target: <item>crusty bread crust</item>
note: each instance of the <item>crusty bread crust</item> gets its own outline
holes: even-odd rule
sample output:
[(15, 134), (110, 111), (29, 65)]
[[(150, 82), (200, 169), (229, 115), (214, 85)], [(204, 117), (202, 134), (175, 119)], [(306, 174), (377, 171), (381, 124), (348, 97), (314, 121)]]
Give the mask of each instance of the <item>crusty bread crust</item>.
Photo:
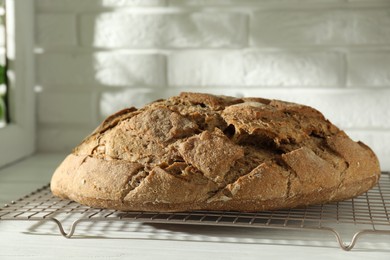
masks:
[(237, 98), (196, 93), (182, 93), (181, 95), (154, 102), (139, 110), (132, 108), (120, 111), (108, 118), (67, 157), (54, 173), (51, 182), (51, 188), (54, 195), (73, 200), (92, 207), (116, 209), (126, 211), (181, 211), (204, 210), (259, 211), (296, 207), (342, 200), (354, 197), (365, 192), (376, 184), (380, 176), (379, 162), (372, 150), (361, 142), (354, 142), (342, 131), (325, 119), (319, 111), (307, 106), (282, 101), (259, 98)]

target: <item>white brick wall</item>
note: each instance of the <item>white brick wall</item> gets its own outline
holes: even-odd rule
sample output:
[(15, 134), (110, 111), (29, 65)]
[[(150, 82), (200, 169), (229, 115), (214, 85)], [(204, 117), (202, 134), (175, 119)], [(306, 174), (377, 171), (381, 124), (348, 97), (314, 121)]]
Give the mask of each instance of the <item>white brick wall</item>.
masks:
[(78, 92), (54, 92), (46, 91), (39, 94), (37, 102), (38, 120), (38, 124), (43, 124), (56, 125), (60, 126), (65, 125), (80, 126), (92, 128), (96, 126), (96, 113), (94, 113), (96, 96), (95, 94)]
[(348, 132), (354, 139), (363, 141), (370, 145), (379, 156), (383, 169), (390, 169), (390, 0), (380, 0), (179, 0), (36, 0), (36, 55), (38, 95), (38, 145), (40, 151), (69, 151), (96, 127), (98, 123), (108, 115), (124, 107), (141, 106), (153, 100), (177, 94), (181, 91), (198, 91), (237, 96), (258, 96), (276, 98), (308, 104), (322, 111), (329, 119)]
[(211, 51), (201, 51), (175, 52), (169, 56), (169, 64), (168, 68), (169, 84), (173, 86), (202, 86), (206, 87), (215, 86), (235, 87), (240, 86), (285, 86), (294, 87), (321, 86), (325, 87), (332, 86), (336, 87), (343, 84), (344, 73), (344, 61), (343, 54), (332, 52), (302, 52), (280, 51), (276, 52), (248, 51), (221, 51), (213, 50)]
[(256, 12), (253, 17), (253, 24), (251, 33), (252, 37), (252, 44), (260, 46), (301, 45), (353, 45), (376, 44), (390, 44), (390, 14), (388, 10), (384, 9), (353, 8), (343, 9), (321, 9), (311, 10), (302, 10), (264, 11)]
[(113, 8), (136, 7), (141, 7), (166, 6), (166, 0), (36, 0), (36, 10), (39, 12), (72, 12), (101, 10), (107, 8)]
[(46, 45), (51, 46), (56, 46), (60, 45), (67, 46), (73, 46), (77, 44), (76, 33), (76, 22), (75, 15), (71, 14), (43, 14), (38, 16), (36, 22), (37, 26), (39, 29), (36, 34), (36, 41), (37, 45), (44, 46)]
[(131, 13), (112, 12), (96, 15), (82, 15), (80, 28), (82, 45), (87, 46), (109, 48), (137, 48), (141, 49), (145, 48), (164, 47), (189, 48), (194, 47), (241, 47), (247, 44), (247, 36), (246, 17), (238, 13), (223, 13), (215, 12), (205, 13), (199, 12), (191, 13), (168, 13), (164, 14), (154, 13)]
[(374, 52), (370, 52), (354, 52), (349, 55), (348, 60), (349, 65), (348, 82), (348, 86), (354, 87), (355, 86), (367, 86), (390, 87), (390, 51), (386, 51)]
[(82, 53), (46, 53), (41, 55), (37, 55), (38, 84), (50, 88), (58, 86), (78, 86), (82, 88), (99, 85), (106, 86), (118, 86), (122, 87), (137, 86), (149, 86), (162, 87), (166, 85), (165, 70), (165, 57), (158, 54), (134, 54), (110, 52), (95, 52), (86, 54)]

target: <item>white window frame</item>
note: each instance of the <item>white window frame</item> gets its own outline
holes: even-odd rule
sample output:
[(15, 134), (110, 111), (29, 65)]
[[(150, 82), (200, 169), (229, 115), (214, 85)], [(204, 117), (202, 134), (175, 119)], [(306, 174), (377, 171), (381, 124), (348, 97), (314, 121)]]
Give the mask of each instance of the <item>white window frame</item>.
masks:
[(11, 122), (4, 127), (0, 129), (0, 167), (18, 160), (32, 154), (35, 150), (35, 126), (36, 122), (35, 113), (34, 76), (34, 1), (26, 1), (6, 0), (7, 16), (6, 14), (7, 50), (6, 56), (8, 60), (8, 90), (9, 104), (8, 109)]

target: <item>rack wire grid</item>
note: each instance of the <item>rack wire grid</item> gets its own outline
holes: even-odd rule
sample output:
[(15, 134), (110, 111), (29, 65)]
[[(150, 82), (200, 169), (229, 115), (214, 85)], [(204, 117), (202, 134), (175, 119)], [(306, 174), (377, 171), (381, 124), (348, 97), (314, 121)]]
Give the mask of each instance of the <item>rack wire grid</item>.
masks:
[[(0, 209), (0, 221), (12, 220), (35, 221), (43, 222), (48, 221), (54, 222), (58, 227), (61, 234), (67, 238), (71, 238), (75, 233), (77, 225), (83, 222), (95, 223), (104, 221), (115, 222), (119, 221), (166, 224), (177, 224), (200, 225), (257, 228), (306, 230), (325, 231), (333, 234), (342, 249), (349, 251), (354, 247), (359, 237), (366, 234), (383, 234), (390, 235), (390, 172), (383, 172), (377, 185), (366, 193), (358, 197), (346, 201), (285, 210), (265, 211), (253, 213), (210, 211), (200, 211), (171, 213), (155, 212), (124, 212), (113, 210), (91, 208), (72, 201), (53, 197), (49, 184), (9, 204)], [(346, 225), (354, 227), (354, 233), (349, 243), (344, 243), (339, 231)], [(67, 233), (64, 228), (64, 223), (71, 223)]]

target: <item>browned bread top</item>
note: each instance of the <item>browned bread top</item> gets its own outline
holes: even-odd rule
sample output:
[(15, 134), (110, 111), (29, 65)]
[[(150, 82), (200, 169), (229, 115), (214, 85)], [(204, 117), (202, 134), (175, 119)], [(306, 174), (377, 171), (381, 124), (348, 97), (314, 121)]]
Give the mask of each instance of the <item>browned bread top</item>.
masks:
[(308, 106), (276, 100), (257, 98), (238, 98), (197, 93), (183, 93), (165, 100), (158, 100), (138, 110), (134, 108), (125, 109), (109, 117), (68, 156), (52, 176), (51, 189), (55, 195), (71, 199), (90, 206), (128, 210), (164, 211), (215, 210), (255, 211), (299, 206), (345, 199), (361, 194), (373, 186), (379, 178), (380, 170), (378, 161), (374, 153), (363, 143), (352, 141), (346, 134), (331, 123), (318, 111)]

